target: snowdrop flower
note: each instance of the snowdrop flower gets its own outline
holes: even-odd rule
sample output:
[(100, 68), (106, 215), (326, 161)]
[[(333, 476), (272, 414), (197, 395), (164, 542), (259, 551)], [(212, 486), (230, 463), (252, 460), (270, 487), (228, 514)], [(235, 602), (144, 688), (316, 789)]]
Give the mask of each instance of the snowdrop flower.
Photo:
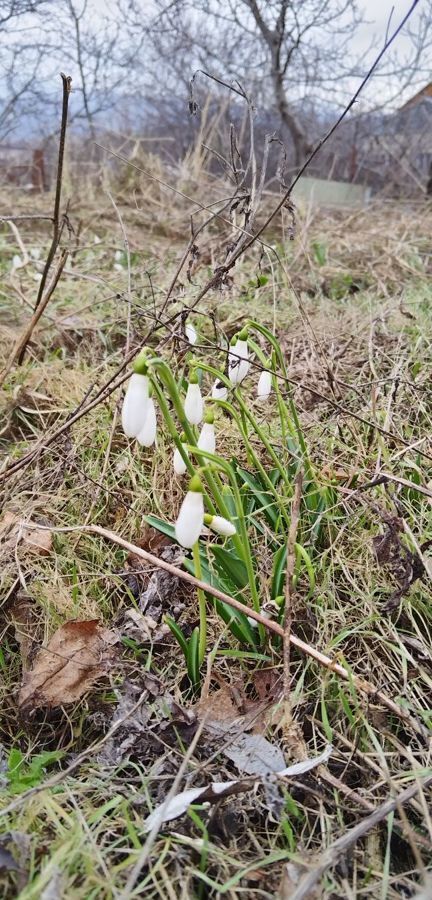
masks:
[(118, 264), (122, 258), (123, 254), (121, 250), (116, 250), (114, 255), (114, 259)]
[(269, 398), (272, 388), (272, 376), (271, 372), (267, 370), (263, 370), (260, 375), (257, 388), (257, 396), (259, 399), (266, 400)]
[(96, 234), (94, 234), (94, 244), (96, 245), (101, 243), (101, 238)]
[(202, 530), (204, 522), (204, 504), (202, 492), (202, 484), (198, 476), (194, 476), (189, 483), (189, 489), (182, 503), (178, 517), (175, 526), (175, 534), (177, 542), (182, 546), (190, 550), (198, 540)]
[(213, 385), (211, 395), (212, 399), (219, 400), (225, 400), (228, 395), (228, 390), (225, 386), (222, 381), (216, 380)]
[(145, 410), (146, 410), (144, 423), (136, 437), (138, 442), (145, 447), (150, 447), (155, 443), (157, 426), (156, 411), (154, 402), (152, 398), (148, 398), (146, 403)]
[(17, 254), (15, 254), (12, 259), (12, 271), (14, 271), (23, 266), (23, 263), (21, 257)]
[(211, 453), (215, 453), (216, 442), (215, 440), (214, 417), (213, 413), (209, 411), (206, 414), (204, 418), (204, 422), (199, 436), (197, 445), (198, 449)]
[(213, 516), (209, 514), (205, 514), (204, 519), (204, 524), (213, 531), (218, 534), (223, 536), (230, 537), (236, 533), (236, 529), (232, 522), (221, 516)]
[[(175, 474), (180, 475), (184, 475), (187, 469), (187, 466), (178, 448), (175, 447), (173, 458), (173, 466)], [(185, 441), (186, 439), (183, 433), (180, 437), (183, 447), (186, 454)]]
[(146, 374), (147, 370), (147, 364), (142, 353), (137, 358), (134, 365), (134, 372), (129, 381), (124, 400), (122, 410), (122, 428), (128, 438), (137, 437), (144, 427), (148, 411), (149, 395), (149, 380)]
[(118, 272), (122, 272), (124, 271), (124, 267), (119, 263), (114, 263), (113, 265), (113, 269)]
[(189, 423), (193, 425), (198, 425), (202, 421), (203, 415), (203, 401), (197, 376), (195, 370), (190, 374), (188, 387), (185, 400), (184, 409), (186, 417)]
[(197, 341), (198, 337), (197, 331), (192, 323), (187, 322), (185, 326), (185, 331), (186, 337), (190, 345), (195, 345)]
[(228, 373), (230, 381), (234, 386), (240, 384), (248, 374), (250, 366), (249, 359), (249, 355), (247, 339), (248, 334), (247, 329), (243, 329), (231, 342), (232, 349), (229, 354), (228, 359)]
[(30, 249), (30, 255), (33, 259), (37, 261), (40, 259), (41, 255), (41, 249), (37, 247)]

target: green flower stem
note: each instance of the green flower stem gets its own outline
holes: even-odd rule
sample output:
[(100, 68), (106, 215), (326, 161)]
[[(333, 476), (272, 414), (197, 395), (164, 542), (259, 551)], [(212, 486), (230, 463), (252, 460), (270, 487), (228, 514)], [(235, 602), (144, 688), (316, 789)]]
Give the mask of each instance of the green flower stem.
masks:
[(290, 516), (285, 503), (276, 489), (274, 485), (251, 444), (243, 431), (237, 414), (233, 406), (226, 401), (218, 401), (219, 405), (229, 413), (235, 420), (239, 429), (243, 436), (248, 454), (251, 458), (253, 464), (259, 472), (269, 491), (279, 508), (281, 515), (286, 519), (288, 526), (290, 521)]
[[(176, 383), (166, 363), (160, 359), (154, 359), (152, 363), (152, 367), (159, 370), (159, 374), (163, 383), (168, 391), (183, 432), (192, 448), (196, 446), (196, 437), (194, 431), (185, 416), (182, 402), (178, 392)], [(163, 392), (160, 388), (155, 377), (151, 378), (160, 407), (172, 437), (190, 473), (195, 475), (195, 469), (180, 439), (177, 428), (166, 401)], [(204, 471), (203, 475), (210, 490), (217, 500), (213, 482), (210, 474)], [(205, 500), (210, 512), (215, 515), (217, 511), (209, 494), (205, 494)]]
[(251, 424), (253, 429), (261, 440), (274, 464), (280, 473), (283, 480), (292, 493), (292, 487), (285, 468), (281, 463), (279, 458), (253, 415), (244, 401), (240, 393), (237, 388), (234, 393), (240, 407)]
[[(243, 437), (247, 453), (253, 463), (263, 478), (271, 494), (274, 498), (282, 514), (289, 524), (290, 519), (284, 504), (281, 500), (280, 494), (275, 488), (249, 440), (247, 427), (243, 425), (243, 418), (248, 415), (248, 410), (246, 405), (237, 391), (234, 391), (235, 395), (238, 400), (241, 407), (241, 412), (242, 420), (237, 412), (231, 404), (223, 400), (216, 400), (215, 404), (226, 410), (235, 420), (238, 428)], [(291, 496), (292, 492), (292, 487), (286, 474), (286, 470), (280, 465), (280, 461), (253, 418), (252, 423), (254, 429), (261, 439), (281, 474), (288, 488)], [(208, 372), (220, 380), (228, 387), (233, 388), (228, 378), (213, 367), (208, 365), (202, 364), (202, 369)]]
[(301, 449), (306, 472), (306, 476), (312, 480), (314, 476), (302, 430), (295, 405), (292, 399), (290, 386), (288, 380), (288, 374), (286, 368), (284, 356), (279, 343), (273, 334), (265, 327), (252, 320), (247, 323), (248, 327), (262, 334), (271, 344), (275, 352), (280, 365), (283, 377), (287, 386), (288, 400), (290, 410)]
[[(240, 556), (243, 560), (246, 566), (251, 593), (252, 603), (255, 610), (260, 613), (261, 608), (260, 599), (257, 586), (246, 521), (244, 514), (242, 501), (235, 473), (231, 465), (224, 460), (212, 454), (199, 450), (195, 446), (189, 449), (200, 458), (206, 459), (217, 468), (221, 469), (228, 477), (231, 483), (235, 502), (239, 527), (239, 534), (233, 535), (232, 539)], [(264, 643), (265, 637), (265, 631), (264, 626), (259, 625), (260, 638)], [(229, 518), (229, 512), (226, 508), (223, 500), (221, 496), (222, 505), (227, 511), (223, 513)]]
[[(207, 637), (206, 601), (204, 591), (198, 587), (197, 592), (199, 607), (199, 661), (200, 667), (203, 662), (205, 657)], [(193, 557), (195, 576), (197, 579), (202, 580), (202, 573), (200, 555), (199, 540), (193, 546)]]

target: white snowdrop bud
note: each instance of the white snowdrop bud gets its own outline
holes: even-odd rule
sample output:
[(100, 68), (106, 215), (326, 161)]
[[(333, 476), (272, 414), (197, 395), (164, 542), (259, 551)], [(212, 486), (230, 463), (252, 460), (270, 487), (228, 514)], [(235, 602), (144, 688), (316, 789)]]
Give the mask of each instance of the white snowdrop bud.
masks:
[(21, 257), (17, 254), (15, 254), (12, 259), (12, 271), (14, 271), (23, 266), (23, 263)]
[(272, 374), (267, 370), (263, 370), (260, 375), (257, 388), (257, 397), (260, 399), (267, 400), (270, 395), (272, 388)]
[(228, 395), (228, 390), (223, 383), (222, 381), (216, 380), (213, 385), (211, 395), (212, 399), (219, 400), (225, 400)]
[(146, 411), (144, 423), (137, 435), (137, 440), (143, 447), (149, 447), (153, 445), (156, 439), (157, 423), (155, 404), (152, 398), (148, 398), (146, 406)]
[(248, 346), (247, 339), (247, 329), (243, 329), (233, 340), (228, 357), (228, 373), (231, 383), (235, 386), (241, 383), (247, 375), (250, 367)]
[(201, 431), (199, 436), (197, 445), (198, 449), (211, 453), (215, 453), (216, 442), (215, 437), (214, 420), (214, 416), (212, 412), (208, 412), (205, 416)]
[(136, 437), (144, 426), (147, 410), (147, 405), (149, 397), (149, 380), (147, 376), (147, 365), (145, 354), (140, 353), (134, 363), (134, 372), (129, 381), (123, 403), (122, 412), (122, 428), (128, 438)]
[(193, 425), (198, 425), (202, 421), (203, 415), (203, 410), (204, 406), (197, 375), (194, 371), (190, 376), (185, 400), (184, 409), (186, 417), (189, 423)]
[(177, 520), (175, 524), (175, 534), (177, 542), (182, 546), (188, 549), (192, 548), (199, 538), (204, 524), (204, 503), (202, 493), (202, 485), (198, 476), (194, 476), (189, 483), (189, 489), (182, 503)]
[(204, 524), (213, 531), (218, 534), (223, 536), (230, 537), (236, 533), (236, 529), (232, 522), (221, 516), (213, 516), (209, 514), (205, 514), (204, 519)]
[[(187, 466), (177, 446), (176, 446), (174, 450), (173, 459), (173, 466), (175, 474), (180, 475), (184, 475), (187, 470)], [(180, 438), (184, 450), (187, 456), (184, 440), (185, 442), (185, 436), (183, 433)]]
[(194, 345), (196, 344), (198, 337), (197, 331), (192, 323), (187, 322), (185, 326), (185, 331), (186, 337), (190, 345)]

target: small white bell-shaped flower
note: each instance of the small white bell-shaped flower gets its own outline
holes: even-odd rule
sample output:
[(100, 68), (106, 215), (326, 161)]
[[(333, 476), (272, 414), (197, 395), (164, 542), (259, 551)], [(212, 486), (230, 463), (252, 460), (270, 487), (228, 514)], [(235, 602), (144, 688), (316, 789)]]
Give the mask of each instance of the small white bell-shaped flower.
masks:
[(147, 363), (143, 354), (140, 354), (137, 358), (134, 365), (134, 371), (129, 381), (123, 403), (122, 412), (122, 428), (128, 438), (136, 437), (144, 427), (148, 409), (147, 408), (149, 398), (149, 380), (147, 376)]
[(248, 334), (247, 329), (243, 329), (238, 335), (233, 338), (231, 342), (231, 349), (228, 356), (228, 373), (231, 383), (235, 386), (241, 383), (248, 374), (250, 366), (248, 344), (247, 340)]
[[(174, 451), (173, 460), (173, 466), (175, 474), (180, 475), (185, 475), (187, 468), (187, 466), (177, 446), (176, 446)], [(180, 437), (184, 451), (188, 455), (186, 450), (185, 443), (186, 439), (184, 433)]]
[(261, 372), (258, 383), (257, 390), (257, 396), (259, 399), (266, 400), (269, 398), (272, 388), (272, 376), (271, 372), (266, 369)]
[(217, 400), (226, 400), (228, 394), (228, 390), (221, 380), (216, 380), (213, 385), (211, 395), (212, 399)]
[(195, 371), (190, 374), (188, 387), (185, 400), (184, 409), (186, 417), (189, 423), (193, 425), (199, 425), (203, 417), (203, 410), (204, 406), (197, 375)]
[(198, 339), (198, 335), (196, 329), (192, 323), (187, 322), (185, 326), (185, 331), (186, 337), (190, 345), (195, 345)]
[(204, 519), (204, 524), (213, 531), (218, 534), (226, 537), (230, 537), (236, 533), (236, 529), (232, 522), (221, 516), (213, 516), (209, 514), (205, 514)]
[(202, 426), (197, 445), (198, 449), (214, 454), (216, 446), (214, 422), (214, 416), (213, 412), (209, 411), (204, 415), (204, 422)]
[(189, 483), (189, 489), (182, 503), (177, 520), (175, 524), (175, 534), (177, 542), (182, 546), (188, 549), (192, 548), (199, 538), (204, 524), (204, 504), (202, 492), (202, 484), (198, 476), (194, 476)]
[(16, 254), (15, 254), (12, 259), (12, 271), (14, 271), (20, 268), (24, 265), (20, 255)]
[(147, 401), (145, 418), (144, 423), (137, 435), (137, 440), (143, 447), (151, 447), (155, 442), (156, 438), (157, 424), (156, 411), (153, 399), (150, 396)]

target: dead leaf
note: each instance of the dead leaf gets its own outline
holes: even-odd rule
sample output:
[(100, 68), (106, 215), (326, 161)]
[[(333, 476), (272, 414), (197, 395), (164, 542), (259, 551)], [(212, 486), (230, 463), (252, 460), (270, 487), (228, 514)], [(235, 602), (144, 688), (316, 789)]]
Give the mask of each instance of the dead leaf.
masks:
[(3, 514), (0, 520), (0, 536), (2, 540), (3, 540), (7, 532), (11, 530), (15, 526), (16, 526), (19, 519), (18, 515), (7, 509)]
[[(215, 802), (225, 797), (252, 789), (260, 778), (213, 783), (201, 788), (191, 788), (180, 793), (159, 805), (147, 818), (144, 822), (144, 831), (149, 832), (155, 827), (160, 827), (163, 823), (178, 818), (195, 802)], [(333, 748), (329, 744), (318, 757), (299, 762), (274, 774), (280, 777), (292, 777), (303, 774), (328, 761)]]
[(107, 674), (114, 662), (117, 654), (113, 645), (119, 640), (117, 634), (99, 624), (98, 620), (68, 621), (55, 632), (46, 648), (42, 648), (37, 654), (32, 669), (25, 674), (19, 697), (19, 704), (21, 708), (54, 707), (75, 702), (93, 685), (96, 680)]
[[(278, 893), (278, 900), (289, 900), (293, 895), (299, 883), (301, 878), (307, 870), (306, 866), (290, 861), (285, 867)], [(322, 893), (320, 887), (315, 887), (307, 894), (308, 900), (320, 900)]]
[(285, 760), (283, 754), (279, 747), (271, 743), (260, 734), (250, 733), (235, 734), (232, 738), (225, 729), (211, 722), (211, 732), (224, 734), (227, 741), (223, 748), (224, 755), (228, 757), (240, 771), (252, 775), (263, 775), (271, 773), (277, 773), (285, 768)]
[(23, 528), (22, 536), (23, 542), (28, 550), (40, 556), (49, 556), (52, 550), (52, 535), (51, 531), (47, 529), (31, 528), (27, 528)]
[(237, 719), (243, 710), (238, 708), (238, 697), (232, 688), (228, 683), (223, 683), (221, 687), (213, 693), (209, 694), (205, 691), (196, 706), (197, 715), (199, 720), (206, 719), (210, 712), (212, 722), (232, 723)]

